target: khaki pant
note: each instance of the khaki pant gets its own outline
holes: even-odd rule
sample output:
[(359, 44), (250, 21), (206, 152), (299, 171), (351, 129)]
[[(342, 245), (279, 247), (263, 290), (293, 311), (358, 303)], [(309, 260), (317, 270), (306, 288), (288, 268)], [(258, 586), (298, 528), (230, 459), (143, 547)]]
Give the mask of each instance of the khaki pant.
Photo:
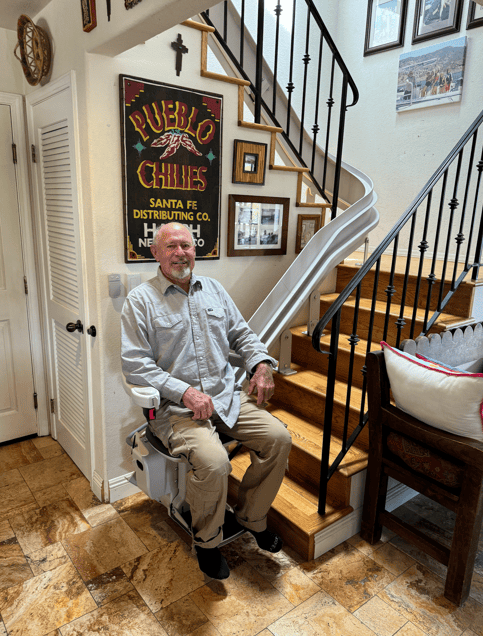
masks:
[(230, 430), (215, 412), (209, 420), (192, 421), (193, 412), (183, 406), (170, 403), (157, 413), (158, 418), (150, 423), (153, 431), (173, 455), (185, 456), (193, 469), (188, 474), (186, 498), (191, 510), (194, 543), (211, 549), (221, 543), (229, 476), (231, 468), (227, 453), (219, 439), (217, 431), (224, 433), (242, 442), (250, 451), (251, 463), (244, 476), (239, 489), (238, 502), (235, 512), (240, 524), (256, 532), (263, 531), (267, 524), (266, 519), (268, 511), (279, 489), (284, 475), (291, 446), (291, 437), (283, 424), (264, 409), (256, 405), (256, 400), (242, 391), (240, 415), (234, 427)]

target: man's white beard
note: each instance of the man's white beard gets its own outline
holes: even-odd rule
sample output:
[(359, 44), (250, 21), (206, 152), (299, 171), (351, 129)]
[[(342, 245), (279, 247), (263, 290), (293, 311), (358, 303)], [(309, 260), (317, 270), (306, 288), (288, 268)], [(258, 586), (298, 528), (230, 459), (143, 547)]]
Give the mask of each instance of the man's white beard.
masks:
[(171, 272), (172, 277), (176, 279), (181, 280), (190, 276), (191, 271), (190, 267), (187, 265), (181, 270), (177, 270), (173, 268)]

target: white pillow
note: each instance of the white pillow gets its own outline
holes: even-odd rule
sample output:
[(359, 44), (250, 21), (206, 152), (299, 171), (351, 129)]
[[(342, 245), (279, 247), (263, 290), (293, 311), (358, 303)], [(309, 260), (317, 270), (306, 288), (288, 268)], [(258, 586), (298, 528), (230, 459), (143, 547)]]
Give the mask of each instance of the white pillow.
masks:
[(397, 406), (402, 410), (427, 424), (454, 434), (472, 438), (483, 442), (483, 374), (457, 372), (439, 368), (433, 363), (392, 348), (386, 342), (381, 342), (392, 392)]

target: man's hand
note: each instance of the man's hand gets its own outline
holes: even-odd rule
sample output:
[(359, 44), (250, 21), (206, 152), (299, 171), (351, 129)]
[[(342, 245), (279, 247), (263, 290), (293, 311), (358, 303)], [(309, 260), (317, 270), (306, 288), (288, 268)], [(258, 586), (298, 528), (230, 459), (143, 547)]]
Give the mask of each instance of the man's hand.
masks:
[(273, 395), (275, 386), (273, 379), (272, 367), (266, 363), (262, 362), (257, 365), (255, 373), (250, 381), (249, 386), (248, 395), (251, 395), (256, 387), (257, 393), (257, 404), (260, 405), (265, 402), (268, 402)]
[(199, 391), (192, 387), (190, 387), (184, 392), (182, 399), (185, 406), (194, 412), (193, 420), (204, 420), (210, 418), (214, 411), (214, 408), (211, 397)]

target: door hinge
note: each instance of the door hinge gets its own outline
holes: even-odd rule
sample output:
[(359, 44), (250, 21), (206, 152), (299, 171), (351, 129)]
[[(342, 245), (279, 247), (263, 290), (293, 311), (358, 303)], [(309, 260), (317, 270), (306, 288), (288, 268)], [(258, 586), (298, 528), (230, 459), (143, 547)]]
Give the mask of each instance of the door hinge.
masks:
[(35, 393), (33, 394), (34, 400), (34, 409), (38, 409), (38, 404), (37, 393)]
[(34, 163), (38, 162), (36, 160), (36, 149), (34, 144), (32, 144), (31, 147), (32, 158), (32, 162)]
[(14, 142), (12, 145), (13, 163), (16, 164), (17, 164), (17, 150), (16, 145)]
[(53, 399), (50, 400), (51, 408), (51, 413), (55, 414), (55, 400)]
[(28, 292), (28, 284), (26, 276), (24, 276), (24, 287), (25, 293), (27, 296)]

